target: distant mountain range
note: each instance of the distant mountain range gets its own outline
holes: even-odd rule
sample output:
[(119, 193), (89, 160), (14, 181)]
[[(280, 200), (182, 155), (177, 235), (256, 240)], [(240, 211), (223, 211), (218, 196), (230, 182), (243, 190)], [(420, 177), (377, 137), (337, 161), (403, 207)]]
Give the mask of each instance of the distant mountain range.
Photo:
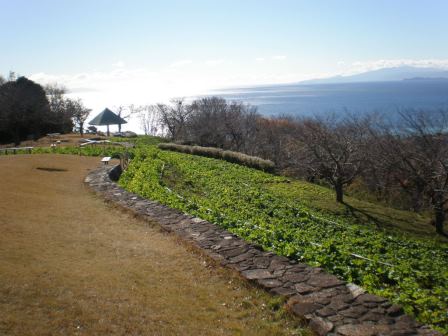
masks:
[(446, 70), (435, 68), (427, 68), (407, 66), (402, 66), (400, 67), (384, 68), (382, 69), (371, 71), (349, 76), (340, 76), (302, 81), (296, 84), (321, 84), (346, 83), (369, 82), (401, 81), (404, 80), (448, 80), (448, 70)]

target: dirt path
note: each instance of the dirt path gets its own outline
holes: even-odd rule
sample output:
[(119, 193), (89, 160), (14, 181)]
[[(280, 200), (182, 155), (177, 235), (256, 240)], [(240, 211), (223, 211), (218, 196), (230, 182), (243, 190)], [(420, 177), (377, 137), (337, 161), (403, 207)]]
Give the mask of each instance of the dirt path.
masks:
[(168, 235), (107, 205), (87, 190), (82, 181), (88, 170), (97, 166), (100, 159), (74, 156), (40, 155), (0, 156), (0, 335), (7, 335), (255, 335), (295, 334), (297, 323), (266, 307), (273, 306), (273, 300), (260, 291), (249, 288), (229, 272), (209, 266), (207, 262)]

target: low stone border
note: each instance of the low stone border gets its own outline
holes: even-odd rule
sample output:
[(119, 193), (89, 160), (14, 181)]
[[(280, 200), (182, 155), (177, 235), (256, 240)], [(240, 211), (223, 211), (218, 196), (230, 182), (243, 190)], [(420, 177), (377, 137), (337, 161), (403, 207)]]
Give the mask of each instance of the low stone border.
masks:
[(400, 306), (390, 303), (384, 298), (366, 293), (358, 286), (346, 283), (320, 268), (315, 268), (263, 250), (258, 246), (247, 242), (209, 222), (186, 214), (128, 192), (117, 185), (111, 178), (116, 180), (121, 175), (120, 167), (102, 167), (89, 173), (84, 182), (98, 194), (143, 218), (157, 223), (165, 230), (173, 233), (202, 250), (207, 255), (221, 264), (237, 271), (246, 279), (254, 282), (271, 293), (287, 297), (288, 305), (293, 313), (309, 322), (309, 327), (318, 335), (366, 336), (383, 335), (403, 336), (408, 335), (442, 335), (437, 332), (423, 326), (405, 314)]

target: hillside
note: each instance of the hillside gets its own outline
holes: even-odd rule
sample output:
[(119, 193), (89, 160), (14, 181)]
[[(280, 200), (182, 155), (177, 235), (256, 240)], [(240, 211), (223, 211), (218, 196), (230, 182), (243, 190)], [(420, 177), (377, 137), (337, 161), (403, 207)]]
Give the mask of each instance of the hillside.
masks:
[[(392, 301), (403, 305), (407, 313), (415, 315), (419, 321), (432, 326), (443, 332), (448, 332), (448, 317), (446, 313), (448, 305), (448, 268), (446, 264), (448, 257), (448, 243), (435, 235), (427, 217), (410, 212), (397, 210), (347, 197), (345, 205), (335, 203), (333, 192), (329, 189), (302, 181), (289, 179), (219, 160), (185, 154), (159, 150), (154, 146), (162, 139), (140, 136), (136, 141), (137, 147), (132, 150), (134, 157), (129, 168), (122, 176), (120, 184), (127, 189), (150, 199), (213, 222), (242, 237), (278, 254), (324, 268), (349, 282), (359, 284), (372, 293), (387, 297)], [(35, 148), (32, 153), (51, 153), (91, 155), (111, 155), (123, 150), (113, 146), (98, 146), (83, 148), (69, 146), (54, 148)]]
[(130, 191), (213, 222), (244, 238), (282, 255), (322, 267), (348, 281), (360, 284), (370, 292), (384, 296), (403, 305), (408, 313), (413, 314), (421, 321), (446, 331), (448, 326), (446, 311), (448, 304), (448, 291), (446, 287), (448, 276), (446, 261), (448, 257), (448, 244), (428, 237), (415, 237), (425, 231), (426, 219), (407, 212), (384, 208), (374, 204), (348, 199), (351, 206), (344, 210), (341, 206), (335, 206), (330, 190), (302, 182), (295, 181), (218, 160), (178, 153), (166, 152), (150, 147), (136, 149), (135, 158), (119, 183)]

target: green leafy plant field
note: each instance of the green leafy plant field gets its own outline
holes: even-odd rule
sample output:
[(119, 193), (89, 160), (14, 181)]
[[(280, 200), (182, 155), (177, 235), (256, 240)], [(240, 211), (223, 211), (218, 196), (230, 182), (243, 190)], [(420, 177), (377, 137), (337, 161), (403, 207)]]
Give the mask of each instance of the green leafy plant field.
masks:
[(69, 154), (73, 155), (96, 156), (113, 156), (123, 152), (123, 147), (119, 146), (88, 146), (84, 147), (74, 146), (59, 146), (55, 148), (43, 147), (35, 147), (32, 151), (33, 154)]
[(415, 315), (419, 321), (433, 326), (448, 334), (448, 244), (430, 239), (419, 239), (407, 234), (397, 234), (378, 229), (370, 225), (358, 224), (352, 219), (331, 215), (310, 206), (310, 202), (299, 199), (302, 185), (284, 178), (223, 161), (179, 153), (163, 151), (151, 146), (134, 149), (134, 158), (128, 169), (121, 177), (120, 184), (130, 191), (215, 223), (228, 230), (279, 254), (303, 261), (311, 265), (322, 267), (346, 280), (360, 285), (370, 292), (387, 297), (392, 301), (403, 305), (407, 313)]
[(169, 141), (165, 138), (160, 137), (156, 136), (146, 135), (139, 135), (138, 137), (132, 138), (114, 137), (110, 138), (111, 141), (118, 142), (127, 142), (132, 143), (138, 146), (145, 145), (156, 145), (160, 143), (168, 142)]

